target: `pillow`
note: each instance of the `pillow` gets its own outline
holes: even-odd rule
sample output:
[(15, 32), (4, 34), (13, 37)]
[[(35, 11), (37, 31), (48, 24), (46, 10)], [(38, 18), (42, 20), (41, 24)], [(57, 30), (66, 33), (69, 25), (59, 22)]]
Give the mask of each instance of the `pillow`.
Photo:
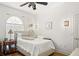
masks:
[(34, 38), (25, 36), (23, 36), (22, 39), (29, 40), (34, 40)]
[(28, 30), (30, 31), (24, 32), (22, 33), (22, 37), (26, 36), (29, 37), (37, 38), (37, 36), (33, 30)]
[(28, 32), (26, 31), (24, 31), (20, 34), (22, 34), (22, 36), (28, 36)]

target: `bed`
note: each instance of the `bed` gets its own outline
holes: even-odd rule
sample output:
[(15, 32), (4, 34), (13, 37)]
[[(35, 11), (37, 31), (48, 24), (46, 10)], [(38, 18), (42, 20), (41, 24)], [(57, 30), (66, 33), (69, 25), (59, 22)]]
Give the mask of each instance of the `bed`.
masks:
[(33, 40), (29, 40), (28, 36), (27, 39), (19, 38), (17, 38), (17, 50), (23, 54), (27, 56), (45, 56), (49, 55), (55, 51), (55, 47), (52, 40), (48, 40), (40, 38), (29, 38)]

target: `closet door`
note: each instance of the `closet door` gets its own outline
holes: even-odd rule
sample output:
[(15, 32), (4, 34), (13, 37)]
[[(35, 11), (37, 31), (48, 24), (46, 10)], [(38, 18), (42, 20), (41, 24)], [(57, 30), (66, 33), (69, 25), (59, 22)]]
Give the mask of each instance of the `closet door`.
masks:
[(73, 20), (74, 25), (73, 30), (74, 28), (74, 41), (73, 39), (74, 46), (72, 47), (77, 48), (79, 48), (79, 14), (76, 14), (74, 17), (74, 22)]

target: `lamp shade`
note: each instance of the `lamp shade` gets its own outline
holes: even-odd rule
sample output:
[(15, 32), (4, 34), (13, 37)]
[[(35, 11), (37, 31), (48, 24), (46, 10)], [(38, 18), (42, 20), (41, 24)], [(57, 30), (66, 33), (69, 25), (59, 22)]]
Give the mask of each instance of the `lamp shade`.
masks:
[(13, 34), (13, 31), (10, 29), (8, 33), (11, 34)]

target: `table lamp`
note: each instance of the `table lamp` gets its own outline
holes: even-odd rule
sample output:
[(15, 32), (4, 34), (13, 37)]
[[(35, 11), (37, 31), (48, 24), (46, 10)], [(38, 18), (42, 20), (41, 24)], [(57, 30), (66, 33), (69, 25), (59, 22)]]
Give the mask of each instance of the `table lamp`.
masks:
[(13, 32), (11, 28), (8, 33), (9, 35), (10, 33), (10, 40), (11, 38), (11, 34), (13, 34)]

